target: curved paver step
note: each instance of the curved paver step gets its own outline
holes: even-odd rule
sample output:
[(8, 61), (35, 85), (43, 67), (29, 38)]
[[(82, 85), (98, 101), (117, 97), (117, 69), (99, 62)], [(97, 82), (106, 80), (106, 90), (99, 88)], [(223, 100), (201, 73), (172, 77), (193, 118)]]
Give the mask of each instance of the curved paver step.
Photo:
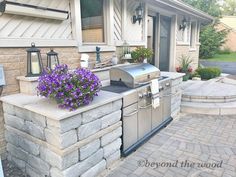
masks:
[(190, 102), (182, 101), (181, 106), (181, 112), (186, 113), (199, 114), (216, 115), (236, 115), (236, 101), (227, 103), (204, 103)]
[(224, 78), (217, 78), (219, 79), (214, 79), (207, 81), (189, 81), (181, 88), (183, 88), (182, 101), (200, 103), (198, 102), (209, 103), (216, 103), (235, 102), (236, 100), (236, 84), (234, 84), (235, 80)]
[(204, 96), (184, 95), (183, 93), (182, 97), (182, 101), (191, 102), (195, 102), (200, 103), (198, 102), (209, 103), (220, 103), (231, 102), (235, 102), (236, 100), (236, 95), (220, 96)]

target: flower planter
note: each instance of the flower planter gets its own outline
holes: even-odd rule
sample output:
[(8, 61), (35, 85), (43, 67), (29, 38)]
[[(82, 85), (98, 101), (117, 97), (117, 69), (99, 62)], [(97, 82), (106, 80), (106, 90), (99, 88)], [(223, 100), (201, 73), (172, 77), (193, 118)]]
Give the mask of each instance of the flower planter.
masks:
[(189, 80), (190, 76), (190, 74), (185, 74), (187, 75), (183, 76), (183, 81), (185, 81)]

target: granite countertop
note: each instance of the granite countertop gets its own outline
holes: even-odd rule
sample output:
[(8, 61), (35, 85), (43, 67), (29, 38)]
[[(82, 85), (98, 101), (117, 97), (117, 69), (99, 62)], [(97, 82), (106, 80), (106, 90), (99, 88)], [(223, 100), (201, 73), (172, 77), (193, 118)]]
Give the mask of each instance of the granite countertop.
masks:
[(91, 69), (92, 72), (97, 72), (109, 70), (114, 67), (125, 66), (126, 65), (130, 65), (130, 63), (125, 63), (123, 64), (119, 64), (111, 66), (100, 68)]
[(161, 72), (161, 76), (165, 76), (171, 78), (173, 80), (183, 77), (185, 74), (185, 73), (171, 72)]
[(95, 99), (88, 105), (82, 106), (76, 110), (75, 111), (71, 111), (63, 109), (58, 108), (58, 106), (55, 101), (45, 98), (40, 97), (35, 95), (33, 96), (25, 94), (19, 93), (21, 94), (15, 94), (3, 97), (0, 100), (5, 103), (11, 104), (25, 109), (42, 115), (55, 120), (62, 120), (67, 118), (81, 113), (92, 109), (112, 102), (120, 99), (123, 97), (119, 94), (118, 94), (106, 91), (101, 91), (97, 94), (99, 95), (93, 98)]

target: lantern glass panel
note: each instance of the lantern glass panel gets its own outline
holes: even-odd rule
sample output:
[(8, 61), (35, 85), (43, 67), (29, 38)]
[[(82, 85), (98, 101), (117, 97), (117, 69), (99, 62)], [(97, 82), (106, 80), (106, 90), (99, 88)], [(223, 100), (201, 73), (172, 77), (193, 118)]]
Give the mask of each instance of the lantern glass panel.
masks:
[(40, 74), (40, 68), (39, 57), (37, 52), (32, 52), (31, 55), (31, 64), (32, 74)]
[(51, 65), (52, 69), (56, 69), (55, 68), (58, 64), (58, 60), (56, 55), (52, 55), (54, 56), (51, 56), (51, 60), (49, 61), (51, 61)]

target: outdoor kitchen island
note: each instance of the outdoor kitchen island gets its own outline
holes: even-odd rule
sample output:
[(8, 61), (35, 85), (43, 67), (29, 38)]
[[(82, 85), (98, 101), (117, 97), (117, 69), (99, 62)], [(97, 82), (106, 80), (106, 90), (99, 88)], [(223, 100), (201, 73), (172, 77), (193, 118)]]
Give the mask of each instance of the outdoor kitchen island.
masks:
[[(5, 133), (7, 144), (7, 154), (8, 160), (14, 163), (23, 171), (33, 177), (43, 177), (47, 176), (54, 177), (85, 177), (96, 176), (121, 158), (121, 147), (124, 147), (124, 129), (122, 120), (125, 112), (131, 110), (123, 110), (124, 99), (122, 94), (113, 93), (108, 91), (100, 91), (98, 96), (94, 98), (93, 102), (74, 111), (70, 111), (59, 109), (56, 103), (48, 99), (42, 98), (35, 95), (25, 94), (22, 93), (8, 96), (2, 98), (5, 123)], [(161, 73), (160, 79), (165, 79), (169, 77), (164, 83), (171, 80), (172, 84), (168, 86), (168, 92), (171, 92), (171, 103), (168, 102), (169, 106), (165, 107), (169, 110), (168, 115), (173, 114), (172, 103), (174, 102), (175, 110), (175, 115), (178, 111), (178, 104), (181, 99), (181, 93), (180, 86), (183, 74), (173, 73)], [(147, 103), (145, 100), (142, 104)], [(143, 130), (143, 135), (146, 133)], [(157, 121), (156, 124), (161, 123)]]

